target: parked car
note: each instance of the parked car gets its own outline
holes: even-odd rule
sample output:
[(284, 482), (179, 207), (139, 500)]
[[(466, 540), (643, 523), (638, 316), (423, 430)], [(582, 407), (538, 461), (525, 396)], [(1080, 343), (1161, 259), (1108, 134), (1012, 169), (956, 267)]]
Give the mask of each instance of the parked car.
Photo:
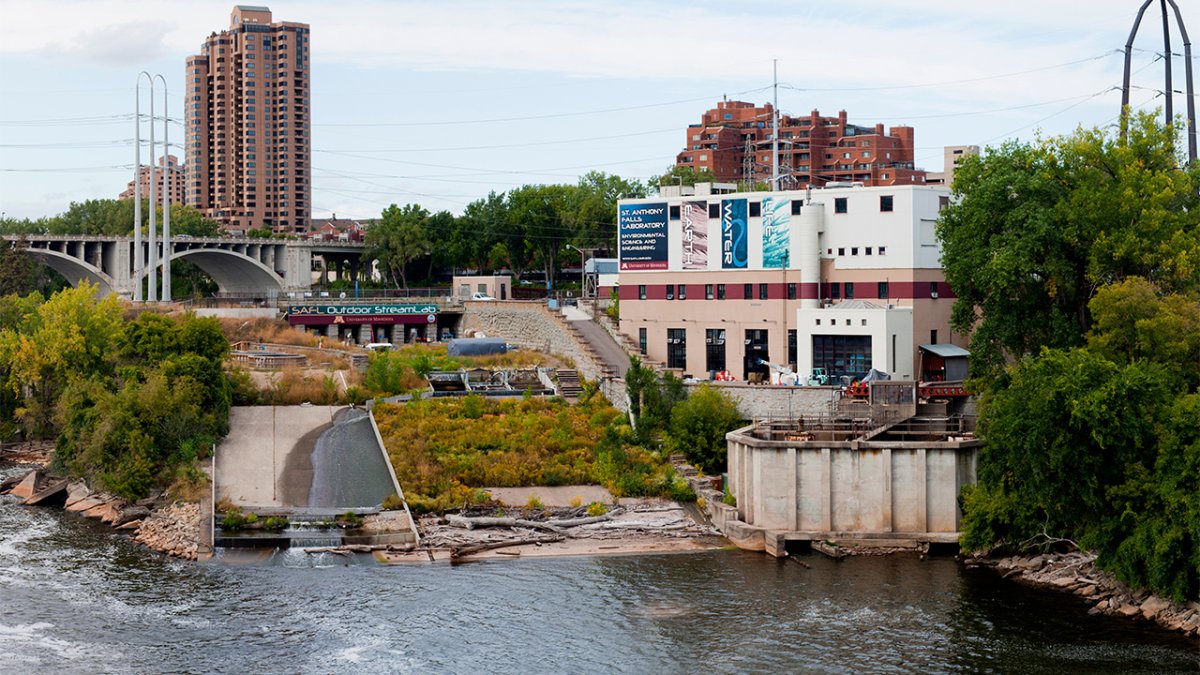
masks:
[(484, 292), (475, 292), (472, 296), (471, 300), (480, 301), (492, 301), (496, 299)]

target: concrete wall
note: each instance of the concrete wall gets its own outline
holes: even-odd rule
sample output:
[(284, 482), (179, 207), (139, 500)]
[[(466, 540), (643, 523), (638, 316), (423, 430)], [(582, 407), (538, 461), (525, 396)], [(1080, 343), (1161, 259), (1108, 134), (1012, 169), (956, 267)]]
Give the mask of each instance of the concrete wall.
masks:
[[(726, 383), (722, 384), (708, 383), (734, 400), (745, 419), (792, 419), (827, 415), (838, 394), (835, 387), (787, 387), (765, 386)], [(600, 391), (620, 412), (628, 412), (627, 391), (624, 380), (613, 378), (600, 381)], [(703, 384), (688, 384), (684, 386), (690, 392)]]
[(961, 516), (956, 500), (963, 486), (974, 483), (979, 441), (919, 443), (905, 442), (894, 443), (853, 441), (828, 443), (770, 441), (752, 437), (746, 428), (729, 434), (729, 488), (736, 498), (739, 519), (747, 525), (770, 532), (790, 534), (802, 538), (818, 538), (835, 533), (866, 537), (905, 534), (918, 540), (955, 541)]
[(500, 337), (525, 347), (543, 350), (572, 360), (582, 376), (590, 380), (599, 380), (602, 373), (602, 363), (591, 354), (588, 346), (572, 332), (561, 317), (547, 308), (543, 302), (508, 301), (466, 301), (461, 327), (464, 333), (469, 330), (481, 331), (490, 337)]

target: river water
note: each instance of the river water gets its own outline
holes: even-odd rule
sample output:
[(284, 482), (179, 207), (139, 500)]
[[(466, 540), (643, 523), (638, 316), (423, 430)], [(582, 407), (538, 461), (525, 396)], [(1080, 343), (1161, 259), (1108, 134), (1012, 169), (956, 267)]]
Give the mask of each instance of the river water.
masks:
[(803, 558), (812, 568), (754, 553), (724, 551), (696, 554), (511, 560), (450, 565), (380, 566), (369, 562), (283, 551), (264, 560), (229, 555), (208, 564), (181, 563), (149, 552), (103, 526), (57, 510), (0, 503), (0, 672), (456, 673), (897, 672), (1198, 672), (1197, 645), (1149, 626), (1086, 615), (1084, 606), (1070, 597), (1027, 590), (984, 571), (963, 570), (954, 560), (893, 557), (833, 561), (817, 556)]

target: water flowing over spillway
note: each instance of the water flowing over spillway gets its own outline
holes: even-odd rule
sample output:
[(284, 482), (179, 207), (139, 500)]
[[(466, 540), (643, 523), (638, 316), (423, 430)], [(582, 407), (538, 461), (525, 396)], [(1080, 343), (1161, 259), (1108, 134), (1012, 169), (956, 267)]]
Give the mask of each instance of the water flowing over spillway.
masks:
[(636, 672), (936, 672), (994, 670), (1000, 672), (1195, 672), (1200, 665), (1194, 645), (1147, 625), (1086, 615), (1085, 606), (1069, 597), (1021, 588), (984, 571), (963, 570), (954, 560), (907, 557), (849, 559), (838, 563), (818, 556), (804, 558), (811, 568), (755, 553), (723, 551), (700, 554), (564, 558), (444, 565), (384, 567), (358, 559), (290, 552), (224, 556), (208, 564), (183, 563), (148, 552), (108, 528), (57, 510), (25, 507), (0, 502), (0, 663), (9, 672)]

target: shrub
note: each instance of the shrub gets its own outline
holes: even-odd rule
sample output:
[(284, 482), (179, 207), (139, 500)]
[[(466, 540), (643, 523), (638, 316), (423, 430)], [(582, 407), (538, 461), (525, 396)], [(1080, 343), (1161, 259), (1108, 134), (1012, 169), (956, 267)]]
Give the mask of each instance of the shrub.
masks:
[(735, 403), (723, 393), (707, 385), (703, 385), (682, 402), (674, 406), (671, 412), (667, 440), (668, 451), (684, 454), (704, 471), (713, 473), (721, 471), (725, 467), (727, 454), (726, 433), (739, 427), (742, 423), (742, 417)]
[(543, 501), (536, 495), (531, 494), (526, 502), (525, 507), (532, 510), (541, 510), (545, 508)]
[(352, 511), (348, 511), (336, 517), (336, 523), (341, 526), (350, 529), (355, 529), (361, 527), (363, 523), (363, 518)]
[(289, 518), (282, 516), (269, 516), (262, 522), (262, 529), (267, 531), (278, 532), (287, 528), (290, 524)]
[(386, 497), (382, 503), (381, 509), (385, 511), (394, 511), (403, 510), (405, 506), (404, 500), (398, 495), (393, 494)]
[(606, 514), (609, 510), (605, 505), (598, 501), (594, 501), (588, 505), (586, 512), (589, 517), (597, 517)]
[(570, 499), (569, 504), (572, 508), (579, 508), (582, 504), (582, 497), (577, 495)]
[(727, 491), (723, 495), (722, 501), (724, 504), (735, 507), (737, 506), (737, 501), (736, 496), (731, 493)]
[(243, 528), (246, 524), (246, 517), (241, 511), (235, 508), (231, 508), (225, 512), (222, 522), (222, 528), (226, 530), (238, 530)]

